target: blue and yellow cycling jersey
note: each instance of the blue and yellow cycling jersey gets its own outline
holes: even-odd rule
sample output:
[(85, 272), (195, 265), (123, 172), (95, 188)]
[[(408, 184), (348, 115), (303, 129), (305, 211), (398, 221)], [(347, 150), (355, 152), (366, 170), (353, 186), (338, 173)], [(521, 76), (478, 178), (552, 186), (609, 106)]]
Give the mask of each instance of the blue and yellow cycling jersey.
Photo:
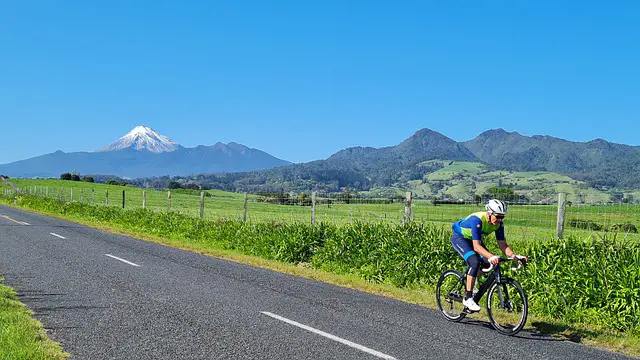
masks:
[(477, 212), (470, 215), (466, 218), (456, 222), (452, 225), (453, 231), (468, 240), (478, 240), (482, 241), (486, 236), (495, 231), (497, 240), (505, 240), (504, 227), (502, 223), (495, 225), (490, 224), (487, 218), (487, 212)]

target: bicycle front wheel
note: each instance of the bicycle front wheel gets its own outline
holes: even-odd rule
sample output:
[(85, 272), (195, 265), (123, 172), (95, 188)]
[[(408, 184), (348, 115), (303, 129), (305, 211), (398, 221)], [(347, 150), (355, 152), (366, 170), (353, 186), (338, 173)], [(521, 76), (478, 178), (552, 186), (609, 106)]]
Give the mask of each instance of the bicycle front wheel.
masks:
[(447, 320), (454, 321), (461, 321), (466, 315), (462, 302), (465, 292), (464, 278), (460, 273), (454, 270), (448, 270), (442, 274), (437, 284), (436, 293), (436, 298), (438, 307), (441, 313)]
[(522, 288), (518, 282), (512, 279), (502, 279), (500, 284), (496, 283), (492, 284), (487, 297), (487, 312), (491, 325), (499, 332), (506, 335), (515, 335), (523, 328), (526, 322), (528, 314), (528, 302), (525, 294)]

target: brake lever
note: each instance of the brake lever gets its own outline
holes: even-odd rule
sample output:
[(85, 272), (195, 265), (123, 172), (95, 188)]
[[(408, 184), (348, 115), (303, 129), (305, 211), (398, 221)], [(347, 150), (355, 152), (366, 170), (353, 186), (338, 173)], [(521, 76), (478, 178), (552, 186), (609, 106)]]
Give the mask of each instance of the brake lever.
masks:
[(526, 262), (528, 261), (523, 258), (521, 259), (516, 258), (511, 260), (518, 261), (518, 267), (512, 267), (511, 270), (516, 271), (520, 270), (523, 266), (526, 266)]

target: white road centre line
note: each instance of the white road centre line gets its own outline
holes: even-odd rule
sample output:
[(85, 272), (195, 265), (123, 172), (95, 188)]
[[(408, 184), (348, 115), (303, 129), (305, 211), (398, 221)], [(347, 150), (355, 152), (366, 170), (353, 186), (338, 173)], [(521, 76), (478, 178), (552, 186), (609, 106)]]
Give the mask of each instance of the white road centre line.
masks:
[(269, 312), (260, 312), (263, 314), (303, 329), (328, 338), (354, 348), (373, 355), (383, 359), (392, 360), (397, 360), (396, 358), (391, 356), (366, 347), (352, 342), (327, 333), (308, 326), (280, 316)]
[(30, 224), (25, 222), (21, 222), (25, 225), (32, 225)]
[(133, 266), (139, 267), (140, 265), (134, 263), (126, 260), (109, 254), (104, 254), (107, 256), (112, 258), (123, 262)]
[(66, 239), (66, 238), (62, 236), (52, 232), (50, 234), (61, 239)]

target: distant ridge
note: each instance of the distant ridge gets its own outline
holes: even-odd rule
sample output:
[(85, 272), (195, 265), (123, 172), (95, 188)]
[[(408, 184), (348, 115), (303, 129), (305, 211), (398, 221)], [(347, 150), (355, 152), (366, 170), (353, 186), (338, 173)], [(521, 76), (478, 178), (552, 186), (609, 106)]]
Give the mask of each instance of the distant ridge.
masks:
[(502, 129), (494, 129), (486, 131), (469, 141), (461, 143), (482, 161), (496, 168), (520, 171), (548, 171), (566, 174), (576, 179), (590, 181), (593, 185), (608, 186), (619, 186), (633, 188), (640, 188), (640, 147), (613, 143), (601, 139), (597, 139), (586, 142), (574, 142), (559, 138), (540, 135), (524, 136), (516, 132), (508, 132)]
[(435, 170), (429, 160), (447, 160), (479, 162), (489, 165), (492, 169), (514, 171), (547, 171), (565, 175), (594, 187), (619, 187), (640, 189), (640, 147), (617, 144), (598, 139), (586, 142), (575, 142), (544, 135), (525, 136), (515, 132), (508, 132), (503, 129), (491, 129), (468, 141), (457, 142), (440, 133), (427, 128), (419, 130), (397, 145), (379, 148), (357, 146), (340, 150), (326, 159), (300, 164), (294, 164), (274, 157), (262, 151), (231, 142), (192, 148), (185, 148), (145, 126), (140, 126), (99, 152), (66, 154), (60, 151), (34, 158), (0, 166), (0, 174), (19, 177), (56, 177), (63, 172), (76, 171), (83, 173), (114, 175), (124, 177), (143, 177), (245, 172), (233, 177), (235, 182), (243, 178), (244, 184), (259, 187), (270, 182), (273, 188), (284, 188), (283, 183), (301, 181), (322, 184), (328, 189), (338, 189), (345, 186), (362, 190), (405, 183), (412, 180), (422, 180), (425, 174)]
[(201, 173), (219, 173), (261, 170), (291, 164), (290, 162), (276, 158), (263, 151), (232, 142), (226, 144), (219, 142), (211, 146), (199, 146), (192, 148), (185, 148), (169, 138), (159, 134), (147, 126), (137, 126), (115, 142), (95, 152), (81, 152), (67, 153), (60, 151), (6, 164), (0, 166), (0, 174), (15, 177), (58, 177), (65, 172), (77, 172), (81, 174), (110, 175), (126, 178), (185, 175)]
[[(425, 175), (437, 170), (436, 165), (430, 160), (443, 160), (485, 163), (489, 169), (513, 171), (546, 171), (565, 175), (576, 181), (584, 182), (585, 186), (604, 189), (619, 187), (640, 190), (640, 147), (617, 144), (598, 139), (587, 142), (575, 142), (543, 135), (525, 136), (515, 132), (508, 132), (503, 129), (487, 130), (468, 142), (457, 142), (435, 131), (425, 128), (417, 131), (398, 145), (379, 148), (357, 146), (340, 150), (326, 159), (249, 173), (226, 178), (214, 177), (210, 178), (211, 183), (226, 181), (230, 188), (253, 189), (257, 190), (278, 188), (302, 190), (325, 189), (336, 192), (345, 187), (357, 190), (369, 190), (376, 187), (407, 186), (409, 181), (424, 181)], [(444, 186), (436, 182), (433, 187)], [(300, 185), (309, 180), (309, 185)], [(479, 178), (473, 182), (483, 182)]]

